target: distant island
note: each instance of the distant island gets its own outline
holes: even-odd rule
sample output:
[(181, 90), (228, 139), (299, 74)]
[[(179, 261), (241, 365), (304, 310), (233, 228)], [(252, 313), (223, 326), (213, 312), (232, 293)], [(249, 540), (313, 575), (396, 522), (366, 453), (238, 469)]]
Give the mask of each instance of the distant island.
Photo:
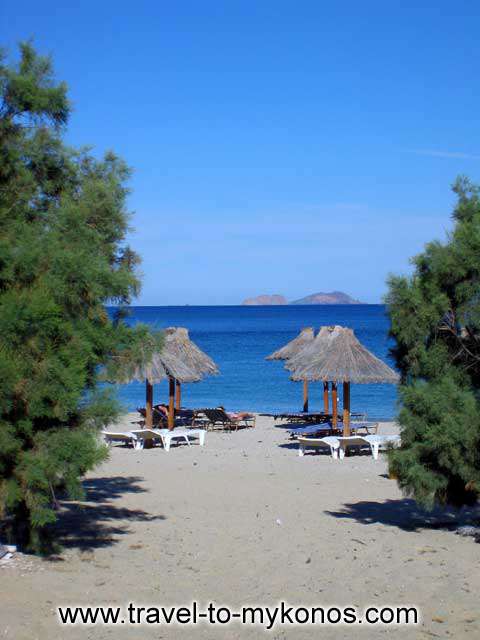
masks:
[(335, 291), (330, 293), (320, 292), (312, 294), (300, 299), (289, 302), (283, 295), (275, 294), (272, 295), (264, 294), (244, 300), (242, 305), (251, 306), (282, 305), (322, 305), (345, 304), (365, 304), (360, 301), (353, 298), (344, 292)]
[(324, 305), (333, 304), (363, 304), (361, 301), (354, 299), (346, 293), (338, 291), (327, 293), (321, 292), (312, 294), (300, 299), (290, 302), (290, 304), (297, 305), (311, 305), (320, 304)]
[(271, 295), (260, 295), (256, 297), (248, 298), (243, 301), (242, 305), (251, 306), (280, 305), (287, 305), (288, 303), (285, 297), (277, 294)]

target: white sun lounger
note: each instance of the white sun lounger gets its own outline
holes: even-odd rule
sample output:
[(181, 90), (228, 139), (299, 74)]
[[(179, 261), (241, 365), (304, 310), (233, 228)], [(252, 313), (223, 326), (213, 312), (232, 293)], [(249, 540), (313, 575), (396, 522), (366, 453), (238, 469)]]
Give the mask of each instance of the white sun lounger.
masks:
[(136, 449), (143, 449), (146, 442), (150, 442), (153, 444), (154, 441), (158, 441), (160, 438), (156, 430), (150, 429), (140, 429), (138, 430), (132, 430), (131, 433), (135, 436), (137, 443)]
[(161, 438), (165, 451), (169, 451), (172, 440), (178, 439), (183, 440), (190, 446), (190, 438), (198, 438), (200, 446), (204, 446), (205, 443), (206, 429), (189, 429), (180, 427), (172, 430), (164, 429), (154, 429), (155, 433)]
[(339, 458), (344, 459), (346, 449), (350, 446), (369, 446), (374, 459), (377, 460), (380, 449), (385, 449), (388, 445), (395, 446), (399, 446), (401, 440), (399, 435), (380, 435), (376, 434), (374, 435), (338, 437), (339, 445)]
[(298, 453), (299, 456), (303, 456), (306, 448), (329, 448), (331, 455), (333, 459), (337, 459), (340, 445), (339, 440), (336, 436), (326, 436), (321, 438), (314, 438), (298, 437), (299, 448)]
[(136, 436), (131, 432), (120, 432), (102, 431), (101, 433), (105, 440), (106, 444), (110, 445), (114, 443), (123, 443), (127, 445), (130, 445), (136, 448), (138, 443)]
[(103, 435), (107, 444), (111, 444), (115, 442), (122, 442), (133, 447), (138, 450), (143, 449), (147, 441), (159, 440), (159, 435), (154, 430), (148, 429), (140, 429), (138, 430), (133, 430), (126, 432), (118, 432), (102, 431), (102, 435)]

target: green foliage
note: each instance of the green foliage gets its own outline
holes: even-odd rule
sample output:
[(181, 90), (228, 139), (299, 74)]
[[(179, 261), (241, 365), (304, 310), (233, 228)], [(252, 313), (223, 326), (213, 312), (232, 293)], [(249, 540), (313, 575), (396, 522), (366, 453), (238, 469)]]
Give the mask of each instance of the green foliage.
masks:
[(128, 340), (118, 345), (117, 351), (109, 360), (101, 376), (102, 379), (109, 382), (126, 383), (138, 378), (138, 373), (143, 372), (145, 368), (145, 364), (150, 362), (154, 353), (161, 351), (164, 343), (164, 335), (162, 331), (151, 330), (145, 325), (137, 324), (135, 333), (128, 333)]
[(56, 519), (56, 494), (61, 491), (74, 498), (81, 497), (81, 476), (106, 457), (106, 450), (98, 439), (98, 428), (113, 420), (119, 408), (110, 393), (96, 391), (98, 372), (122, 352), (128, 352), (146, 331), (129, 328), (120, 318), (112, 322), (105, 309), (106, 304), (126, 305), (138, 291), (139, 283), (135, 271), (139, 259), (125, 243), (129, 215), (126, 209), (128, 167), (111, 152), (99, 161), (84, 150), (68, 149), (61, 138), (70, 111), (65, 86), (54, 82), (50, 60), (37, 55), (30, 43), (22, 44), (19, 65), (9, 66), (0, 59), (0, 516), (6, 523), (7, 534), (18, 543), (34, 549), (44, 549), (48, 528)]
[(402, 375), (400, 423), (402, 430), (402, 447), (390, 453), (390, 469), (398, 478), (399, 484), (405, 493), (412, 496), (423, 506), (432, 507), (435, 503), (459, 506), (474, 503), (480, 494), (480, 259), (480, 204), (479, 189), (466, 178), (459, 178), (453, 188), (459, 199), (453, 215), (455, 226), (446, 243), (432, 242), (427, 245), (423, 253), (413, 259), (415, 270), (412, 277), (390, 277), (387, 301), (391, 322), (391, 334), (395, 340), (393, 352)]

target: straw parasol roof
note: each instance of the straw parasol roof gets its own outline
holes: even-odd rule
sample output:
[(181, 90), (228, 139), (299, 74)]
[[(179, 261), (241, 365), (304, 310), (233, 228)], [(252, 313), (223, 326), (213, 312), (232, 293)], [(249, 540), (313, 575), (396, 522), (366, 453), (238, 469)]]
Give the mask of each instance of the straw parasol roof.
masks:
[(322, 326), (313, 340), (304, 345), (302, 349), (295, 354), (289, 357), (285, 365), (285, 368), (292, 371), (302, 368), (308, 365), (315, 359), (321, 356), (324, 352), (331, 339), (337, 334), (341, 327), (337, 326)]
[(301, 330), (298, 336), (276, 351), (266, 357), (266, 360), (286, 360), (293, 357), (301, 351), (314, 340), (314, 331), (313, 327), (308, 327)]
[(359, 342), (354, 334), (353, 330), (345, 327), (337, 326), (333, 327), (324, 327), (323, 340), (323, 349), (315, 348), (314, 343), (306, 347), (299, 355), (296, 361), (291, 359), (286, 365), (292, 372), (291, 380), (327, 381), (361, 383), (396, 383), (400, 380), (398, 374), (381, 360), (375, 356)]
[(137, 364), (126, 375), (124, 381), (140, 380), (148, 379), (150, 383), (154, 384), (171, 377), (182, 383), (199, 382), (205, 374), (218, 374), (218, 368), (211, 358), (204, 353), (189, 337), (188, 329), (180, 327), (169, 327), (162, 332), (164, 337), (162, 347), (159, 351), (155, 351), (151, 357), (137, 355)]
[[(163, 359), (168, 363), (172, 360), (172, 363), (179, 361), (189, 369), (201, 378), (205, 375), (214, 375), (218, 374), (218, 368), (214, 361), (205, 353), (191, 340), (187, 329), (183, 327), (170, 327), (164, 330), (164, 338), (165, 340), (162, 355)], [(172, 374), (175, 378), (181, 382), (186, 382), (189, 380), (182, 380), (182, 378)]]
[(134, 380), (143, 381), (148, 379), (151, 384), (155, 384), (167, 378), (172, 377), (183, 383), (190, 382), (197, 382), (201, 380), (201, 375), (190, 369), (187, 365), (164, 349), (161, 351), (155, 352), (148, 363), (144, 363), (135, 367), (124, 381), (129, 382)]

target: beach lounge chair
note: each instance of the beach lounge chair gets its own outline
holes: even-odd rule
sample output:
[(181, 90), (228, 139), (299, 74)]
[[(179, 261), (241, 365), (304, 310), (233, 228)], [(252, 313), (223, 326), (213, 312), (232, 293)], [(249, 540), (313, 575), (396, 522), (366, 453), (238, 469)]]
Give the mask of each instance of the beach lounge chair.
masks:
[[(158, 407), (153, 407), (152, 414), (152, 421), (155, 426), (167, 426), (167, 418), (164, 413), (157, 408)], [(145, 421), (146, 417), (146, 408), (137, 408), (137, 410)]]
[(168, 452), (170, 448), (172, 440), (184, 440), (190, 447), (190, 439), (198, 438), (200, 446), (204, 446), (205, 442), (206, 433), (205, 429), (196, 429), (194, 428), (188, 429), (180, 427), (172, 430), (164, 429), (156, 429), (155, 432), (161, 439), (164, 449)]
[(291, 423), (316, 422), (314, 423), (328, 422), (332, 418), (331, 414), (327, 414), (323, 412), (318, 413), (300, 412), (289, 412), (291, 413), (271, 414), (264, 414), (266, 415), (270, 415), (276, 420), (278, 419)]
[(376, 434), (378, 430), (379, 422), (355, 421), (351, 421), (350, 426), (351, 432), (357, 435), (369, 435)]
[(156, 429), (140, 429), (138, 430), (131, 430), (131, 432), (136, 439), (137, 443), (136, 449), (142, 449), (147, 446), (151, 446), (160, 439)]
[(117, 432), (103, 431), (101, 432), (104, 437), (107, 444), (121, 443), (132, 446), (136, 449), (141, 449), (145, 448), (146, 443), (150, 444), (154, 444), (155, 441), (160, 439), (158, 435), (154, 430), (146, 429), (140, 429), (138, 430), (132, 430), (128, 432)]
[(380, 449), (384, 449), (388, 446), (399, 446), (401, 440), (399, 435), (379, 435), (373, 434), (371, 435), (360, 436), (356, 435), (345, 437), (338, 436), (339, 446), (339, 458), (343, 459), (346, 451), (349, 446), (367, 446), (370, 448), (373, 458), (377, 461)]
[(224, 409), (216, 408), (214, 409), (203, 409), (198, 411), (192, 424), (200, 424), (208, 429), (220, 428), (232, 431), (242, 427), (255, 427), (255, 418), (252, 416), (246, 416), (235, 418), (229, 416)]
[(135, 435), (131, 432), (122, 432), (102, 431), (101, 434), (104, 437), (106, 444), (111, 445), (115, 443), (121, 443), (127, 446), (131, 446), (136, 448), (137, 443), (137, 439)]
[(335, 436), (328, 436), (320, 438), (313, 438), (299, 437), (298, 439), (299, 447), (298, 456), (304, 456), (305, 450), (308, 448), (328, 448), (333, 459), (337, 459), (340, 445), (338, 438)]
[(292, 437), (296, 437), (304, 435), (309, 436), (313, 436), (317, 434), (323, 434), (327, 435), (332, 432), (332, 425), (328, 423), (313, 424), (304, 423), (304, 424), (288, 429), (287, 431)]
[(193, 421), (195, 417), (195, 411), (190, 409), (176, 409), (175, 412), (175, 421), (176, 425), (181, 426), (192, 425)]

